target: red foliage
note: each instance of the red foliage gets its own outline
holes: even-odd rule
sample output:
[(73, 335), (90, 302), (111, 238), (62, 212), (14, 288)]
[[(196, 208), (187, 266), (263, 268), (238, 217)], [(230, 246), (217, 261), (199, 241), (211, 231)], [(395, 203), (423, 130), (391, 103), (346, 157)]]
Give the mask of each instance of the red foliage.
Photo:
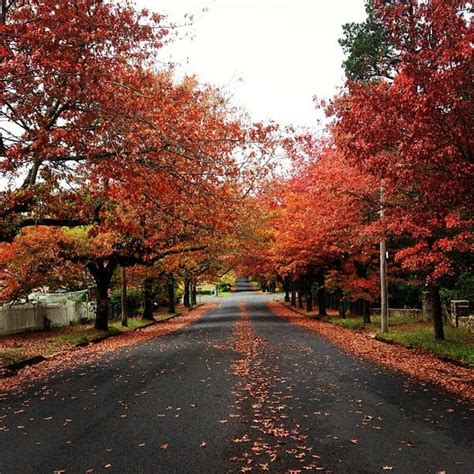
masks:
[(474, 142), (473, 137), (472, 31), (467, 15), (467, 3), (462, 1), (445, 2), (433, 0), (426, 2), (397, 2), (382, 9), (382, 20), (389, 33), (388, 39), (397, 51), (393, 82), (362, 83), (349, 83), (347, 90), (330, 109), (336, 119), (333, 129), (336, 144), (352, 165), (382, 180), (387, 194), (386, 217), (383, 223), (387, 233), (395, 237), (409, 238), (412, 243), (397, 255), (397, 259), (409, 272), (422, 272), (430, 283), (437, 283), (444, 276), (454, 272), (453, 254), (472, 251), (472, 212), (473, 192), (472, 183)]
[(62, 229), (39, 226), (37, 227), (24, 229), (12, 243), (0, 243), (0, 300), (9, 300), (27, 296), (33, 290), (45, 286), (54, 289), (82, 283), (84, 272), (81, 266), (70, 262), (62, 257), (58, 243), (65, 238), (64, 233)]

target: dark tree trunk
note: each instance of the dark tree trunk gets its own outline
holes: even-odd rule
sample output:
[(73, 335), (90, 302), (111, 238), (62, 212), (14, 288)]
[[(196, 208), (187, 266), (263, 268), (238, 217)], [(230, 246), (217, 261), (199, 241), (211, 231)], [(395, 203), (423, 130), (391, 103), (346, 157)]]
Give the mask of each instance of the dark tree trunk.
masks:
[(171, 313), (175, 313), (176, 311), (176, 303), (175, 288), (175, 284), (174, 275), (170, 273), (168, 276), (167, 283), (168, 305), (168, 312)]
[(441, 303), (439, 287), (434, 285), (429, 285), (429, 292), (431, 301), (433, 322), (433, 326), (435, 339), (440, 340), (445, 340), (444, 332)]
[(121, 266), (121, 308), (122, 326), (127, 327), (128, 325), (128, 318), (127, 285), (127, 281), (126, 268)]
[(339, 302), (339, 317), (343, 319), (345, 319), (346, 315), (346, 311), (344, 299), (341, 298)]
[(324, 286), (324, 278), (323, 278), (319, 280), (318, 285), (318, 302), (319, 316), (327, 316), (326, 305), (326, 289)]
[(117, 266), (117, 262), (110, 260), (106, 265), (102, 263), (92, 263), (87, 265), (87, 267), (94, 279), (97, 289), (96, 296), (96, 313), (95, 328), (101, 330), (108, 330), (109, 301), (110, 303), (109, 294), (109, 289), (113, 273)]
[(311, 288), (311, 284), (309, 284), (307, 289), (306, 296), (306, 311), (308, 312), (312, 312), (313, 310), (313, 300)]
[(303, 309), (304, 308), (303, 301), (303, 289), (301, 283), (298, 288), (297, 296), (298, 302), (298, 307), (299, 309)]
[(288, 277), (286, 277), (282, 279), (282, 283), (285, 294), (285, 297), (284, 301), (286, 302), (290, 302), (290, 288), (289, 281)]
[(345, 302), (343, 297), (343, 293), (341, 289), (338, 289), (337, 291), (338, 303), (339, 317), (343, 319), (345, 319), (346, 314)]
[(144, 284), (144, 308), (143, 319), (149, 320), (153, 320), (153, 278), (146, 278)]
[(295, 286), (292, 286), (291, 293), (291, 306), (296, 307), (296, 291), (294, 287)]
[[(190, 290), (190, 281), (189, 279), (185, 279), (184, 284), (184, 288), (183, 303), (186, 308), (190, 308), (191, 307)], [(216, 293), (217, 295), (217, 290)]]
[(325, 285), (325, 280), (324, 275), (321, 274), (318, 278), (318, 302), (319, 316), (327, 316), (326, 301), (326, 293), (324, 283)]
[(97, 286), (96, 315), (95, 328), (101, 330), (108, 330), (109, 301), (109, 296), (108, 292), (110, 284), (110, 280), (108, 283), (105, 279), (100, 279), (95, 281)]
[(362, 308), (363, 318), (364, 324), (369, 324), (371, 323), (370, 310), (370, 304), (368, 300), (364, 299), (362, 299)]
[(196, 282), (193, 281), (191, 287), (191, 306), (193, 306), (197, 305), (197, 287)]

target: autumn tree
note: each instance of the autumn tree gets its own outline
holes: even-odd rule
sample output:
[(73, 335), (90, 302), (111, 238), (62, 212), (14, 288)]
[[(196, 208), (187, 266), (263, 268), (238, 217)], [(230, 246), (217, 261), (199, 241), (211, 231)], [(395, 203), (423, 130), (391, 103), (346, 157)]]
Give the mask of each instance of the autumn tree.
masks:
[(21, 297), (27, 298), (32, 291), (41, 287), (47, 287), (51, 290), (62, 289), (73, 289), (84, 286), (84, 268), (62, 257), (58, 242), (65, 237), (62, 229), (41, 226), (24, 228), (11, 243), (0, 243), (0, 300), (5, 301), (17, 299)]
[[(54, 191), (75, 177), (85, 163), (89, 166), (94, 165), (96, 174), (119, 153), (116, 137), (128, 115), (127, 103), (135, 83), (129, 78), (136, 72), (137, 65), (153, 58), (167, 32), (160, 25), (160, 17), (146, 12), (137, 13), (127, 1), (118, 3), (100, 0), (76, 1), (62, 1), (36, 0), (29, 2), (3, 1), (0, 29), (0, 117), (3, 125), (0, 141), (0, 173), (10, 184), (1, 194), (1, 223), (3, 238), (11, 238), (19, 227), (33, 223), (49, 224), (53, 220), (61, 224), (75, 223), (84, 219), (65, 205), (53, 216), (43, 216), (40, 210), (55, 200)], [(24, 214), (36, 210), (34, 219)]]
[[(207, 86), (200, 86), (194, 77), (177, 82), (167, 70), (158, 72), (152, 63), (167, 31), (161, 27), (161, 18), (144, 11), (138, 14), (129, 4), (92, 0), (84, 2), (53, 2), (36, 0), (28, 3), (11, 3), (2, 18), (2, 63), (3, 82), (1, 112), (6, 123), (1, 150), (2, 175), (11, 183), (1, 195), (3, 237), (11, 239), (22, 226), (34, 224), (79, 227), (78, 235), (61, 243), (63, 255), (86, 266), (96, 282), (98, 293), (96, 327), (107, 328), (108, 287), (117, 265), (152, 264), (171, 252), (181, 252), (202, 236), (210, 235), (229, 221), (224, 209), (230, 209), (238, 194), (235, 184), (242, 167), (235, 164), (235, 147), (260, 141), (266, 132), (262, 126), (243, 130), (240, 120), (217, 91)], [(24, 178), (19, 187), (18, 178)]]
[(394, 67), (393, 81), (381, 81), (374, 83), (349, 82), (346, 91), (331, 110), (335, 116), (334, 135), (337, 146), (352, 165), (382, 180), (386, 191), (385, 217), (382, 223), (386, 232), (394, 238), (402, 239), (405, 244), (394, 256), (403, 268), (417, 275), (426, 284), (432, 298), (434, 331), (437, 339), (444, 339), (439, 289), (444, 277), (453, 273), (459, 262), (458, 255), (472, 251), (472, 147), (472, 36), (469, 14), (469, 3), (461, 1), (444, 2), (433, 0), (422, 3), (410, 0), (393, 2), (380, 9), (377, 17), (387, 32), (387, 41), (397, 52), (398, 60)]

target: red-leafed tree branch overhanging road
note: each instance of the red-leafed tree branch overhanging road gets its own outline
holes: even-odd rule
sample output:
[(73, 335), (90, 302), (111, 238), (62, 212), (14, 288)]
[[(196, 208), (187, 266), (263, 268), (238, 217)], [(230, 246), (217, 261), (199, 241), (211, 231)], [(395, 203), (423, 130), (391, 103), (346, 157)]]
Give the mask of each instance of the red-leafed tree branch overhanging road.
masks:
[(316, 333), (295, 325), (269, 311), (266, 297), (256, 293), (243, 291), (223, 300), (220, 305), (192, 323), (174, 332), (109, 351), (91, 360), (48, 375), (20, 395), (16, 392), (5, 393), (0, 403), (0, 473), (73, 472), (216, 472), (309, 472), (318, 470), (337, 472), (432, 472), (467, 473), (473, 471), (472, 455), (473, 425), (469, 405), (437, 386), (417, 382), (367, 360), (352, 356)]

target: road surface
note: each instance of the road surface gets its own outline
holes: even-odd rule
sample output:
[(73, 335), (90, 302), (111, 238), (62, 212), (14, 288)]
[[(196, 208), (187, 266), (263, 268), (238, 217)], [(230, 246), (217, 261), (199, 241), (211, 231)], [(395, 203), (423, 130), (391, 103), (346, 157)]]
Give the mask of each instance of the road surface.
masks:
[[(167, 336), (121, 349), (89, 364), (58, 374), (54, 379), (37, 385), (21, 396), (9, 395), (0, 402), (0, 473), (6, 473), (101, 472), (150, 473), (300, 472), (374, 473), (388, 471), (404, 473), (474, 473), (472, 410), (435, 387), (424, 386), (365, 361), (354, 358), (317, 335), (298, 328), (271, 313), (266, 306), (266, 297), (249, 291), (239, 291), (232, 296), (220, 299), (221, 304), (194, 324)], [(240, 281), (238, 290), (250, 289)]]

